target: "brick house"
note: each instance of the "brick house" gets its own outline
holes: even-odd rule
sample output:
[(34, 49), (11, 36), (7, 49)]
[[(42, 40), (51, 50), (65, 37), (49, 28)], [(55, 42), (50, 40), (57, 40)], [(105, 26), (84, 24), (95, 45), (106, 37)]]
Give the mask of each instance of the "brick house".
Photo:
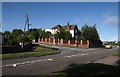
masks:
[(77, 38), (78, 30), (78, 29), (77, 25), (73, 25), (69, 24), (69, 23), (68, 21), (67, 25), (63, 26), (59, 25), (57, 25), (50, 29), (45, 29), (45, 31), (48, 31), (52, 33), (52, 34), (56, 34), (58, 32), (56, 31), (60, 31), (58, 30), (62, 28), (65, 29), (67, 31), (69, 31), (72, 36), (72, 37)]

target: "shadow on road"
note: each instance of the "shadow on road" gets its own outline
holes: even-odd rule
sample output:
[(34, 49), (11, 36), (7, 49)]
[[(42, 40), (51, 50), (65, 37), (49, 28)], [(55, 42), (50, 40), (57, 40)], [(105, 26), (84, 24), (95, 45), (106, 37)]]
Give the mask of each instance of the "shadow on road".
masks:
[(120, 77), (120, 67), (116, 66), (108, 65), (97, 63), (89, 63), (87, 64), (80, 64), (82, 65), (76, 64), (70, 64), (65, 70), (58, 72), (51, 74), (53, 75), (47, 76), (45, 77), (81, 77), (79, 76), (84, 77)]

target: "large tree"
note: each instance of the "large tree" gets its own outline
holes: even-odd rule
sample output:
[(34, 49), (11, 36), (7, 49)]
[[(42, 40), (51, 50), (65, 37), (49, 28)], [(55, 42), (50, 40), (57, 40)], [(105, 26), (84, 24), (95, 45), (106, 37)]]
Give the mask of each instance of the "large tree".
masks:
[(18, 42), (17, 39), (18, 36), (23, 34), (23, 31), (20, 29), (13, 29), (12, 33), (11, 34), (13, 38), (13, 41), (14, 39), (17, 43)]
[(3, 34), (3, 40), (2, 44), (5, 45), (14, 45), (18, 44), (16, 40), (14, 38), (10, 32), (11, 31), (5, 31)]
[(89, 27), (89, 26), (85, 24), (82, 28), (81, 30), (82, 32), (83, 37), (87, 40), (100, 40), (98, 32), (95, 25)]
[(31, 40), (38, 39), (39, 37), (38, 30), (36, 29), (32, 29), (28, 30), (25, 34), (27, 37), (28, 38)]
[(102, 41), (100, 39), (97, 29), (96, 30), (96, 25), (90, 26), (89, 26), (85, 24), (82, 28), (81, 30), (82, 32), (82, 38), (85, 40), (90, 40), (91, 41), (93, 46), (101, 46), (102, 45)]
[(65, 31), (66, 30), (62, 28), (53, 36), (56, 38), (62, 39), (60, 38), (67, 40), (71, 39), (72, 37), (73, 36), (69, 33), (71, 32)]

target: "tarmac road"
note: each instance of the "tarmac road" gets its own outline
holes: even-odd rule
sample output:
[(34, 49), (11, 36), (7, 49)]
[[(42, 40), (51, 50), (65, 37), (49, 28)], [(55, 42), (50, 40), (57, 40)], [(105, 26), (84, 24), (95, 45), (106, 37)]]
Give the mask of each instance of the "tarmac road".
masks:
[(69, 67), (71, 66), (69, 65), (78, 64), (83, 64), (91, 62), (107, 56), (113, 54), (113, 53), (118, 51), (118, 48), (116, 47), (111, 48), (113, 49), (96, 48), (84, 49), (77, 48), (73, 48), (63, 47), (55, 46), (43, 45), (47, 47), (57, 48), (63, 52), (60, 54), (46, 56), (38, 57), (23, 58), (19, 59), (3, 60), (2, 63), (2, 74), (5, 75), (45, 75), (49, 74), (53, 72), (60, 71)]

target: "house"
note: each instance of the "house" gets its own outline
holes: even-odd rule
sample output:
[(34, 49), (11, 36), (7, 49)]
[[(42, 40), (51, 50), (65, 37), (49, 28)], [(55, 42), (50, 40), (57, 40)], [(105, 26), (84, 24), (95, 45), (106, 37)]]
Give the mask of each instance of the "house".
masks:
[(57, 25), (50, 29), (45, 29), (45, 31), (48, 31), (52, 33), (52, 34), (56, 34), (59, 30), (60, 29), (62, 28), (66, 30), (67, 31), (69, 31), (72, 36), (72, 37), (77, 38), (78, 29), (77, 25), (73, 25), (69, 24), (69, 23), (68, 21), (67, 25), (63, 26), (59, 25)]

